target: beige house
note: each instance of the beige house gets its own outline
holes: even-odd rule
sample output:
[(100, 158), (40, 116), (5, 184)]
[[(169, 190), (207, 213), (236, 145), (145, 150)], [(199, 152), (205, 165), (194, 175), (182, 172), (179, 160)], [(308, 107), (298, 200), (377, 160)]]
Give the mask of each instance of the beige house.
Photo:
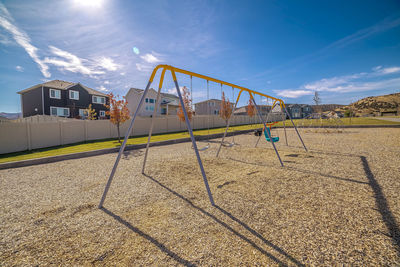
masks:
[[(267, 105), (258, 105), (258, 107), (260, 111), (263, 116), (267, 115), (271, 110), (271, 106)], [(245, 106), (243, 106), (236, 109), (234, 113), (236, 115), (248, 115), (247, 111), (248, 107), (247, 105)], [(255, 108), (255, 116), (258, 116), (257, 111)]]
[[(179, 98), (172, 94), (165, 93), (161, 93), (161, 104), (157, 111), (157, 115), (177, 115), (177, 110), (179, 106)], [(152, 88), (150, 88), (148, 92), (144, 102), (138, 114), (140, 116), (150, 116), (153, 114), (156, 104), (157, 95), (157, 91)], [(143, 89), (131, 88), (126, 95), (126, 99), (128, 102), (128, 108), (130, 111), (131, 116), (136, 110), (144, 91)]]
[[(195, 106), (195, 114), (198, 115), (218, 115), (220, 114), (221, 102), (223, 101), (216, 99), (210, 99), (208, 100), (196, 103)], [(232, 107), (233, 109), (233, 103), (231, 103)]]

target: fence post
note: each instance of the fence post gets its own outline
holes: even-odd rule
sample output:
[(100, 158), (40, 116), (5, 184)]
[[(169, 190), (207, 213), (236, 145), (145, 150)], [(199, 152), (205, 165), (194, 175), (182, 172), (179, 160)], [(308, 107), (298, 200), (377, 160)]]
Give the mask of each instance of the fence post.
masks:
[(84, 138), (85, 142), (88, 141), (88, 136), (87, 129), (88, 131), (87, 126), (87, 120), (84, 120), (84, 126), (83, 124), (84, 128)]
[(31, 139), (31, 135), (30, 122), (29, 124), (28, 120), (26, 120), (26, 126), (27, 140), (28, 150), (31, 150), (32, 148)]
[(63, 145), (63, 127), (61, 119), (58, 124), (59, 124), (59, 128), (60, 136), (59, 134), (60, 140), (60, 145)]
[(111, 124), (112, 124), (110, 120), (109, 127), (109, 134), (110, 138), (113, 138), (112, 133), (112, 129)]

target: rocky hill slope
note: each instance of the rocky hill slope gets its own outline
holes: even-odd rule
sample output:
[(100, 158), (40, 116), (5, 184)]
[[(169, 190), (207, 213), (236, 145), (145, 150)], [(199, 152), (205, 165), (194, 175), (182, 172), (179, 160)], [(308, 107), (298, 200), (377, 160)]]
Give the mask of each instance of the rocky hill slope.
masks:
[(353, 103), (348, 106), (358, 115), (368, 114), (395, 113), (400, 111), (400, 93), (396, 93), (392, 94), (364, 98)]

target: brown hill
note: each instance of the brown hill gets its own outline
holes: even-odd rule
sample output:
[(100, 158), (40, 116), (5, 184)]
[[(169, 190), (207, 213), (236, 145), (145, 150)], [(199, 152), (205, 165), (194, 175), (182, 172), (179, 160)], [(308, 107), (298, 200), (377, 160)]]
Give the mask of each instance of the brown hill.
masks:
[(369, 114), (382, 115), (386, 113), (391, 113), (396, 114), (394, 113), (400, 114), (400, 93), (396, 93), (392, 94), (379, 96), (376, 96), (364, 98), (356, 102), (349, 105), (349, 106), (353, 111), (356, 115), (365, 115)]

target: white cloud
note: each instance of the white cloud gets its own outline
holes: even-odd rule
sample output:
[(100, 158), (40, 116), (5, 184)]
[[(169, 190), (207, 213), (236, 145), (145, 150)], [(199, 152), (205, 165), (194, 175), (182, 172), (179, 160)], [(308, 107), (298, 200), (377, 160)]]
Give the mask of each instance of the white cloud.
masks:
[(49, 46), (50, 51), (55, 57), (47, 57), (42, 61), (45, 63), (54, 65), (58, 67), (62, 71), (69, 71), (74, 73), (78, 73), (89, 76), (94, 77), (93, 75), (99, 75), (104, 74), (108, 71), (114, 71), (121, 67), (117, 64), (110, 58), (102, 57), (101, 59), (93, 61), (81, 58), (67, 51), (58, 48), (54, 46)]
[(86, 60), (80, 58), (73, 54), (53, 46), (49, 46), (51, 53), (58, 57), (58, 58), (51, 57), (53, 58), (46, 57), (44, 60), (45, 63), (54, 65), (58, 67), (61, 71), (66, 70), (75, 73), (79, 73), (90, 76), (98, 74), (103, 74), (106, 72), (99, 70), (83, 65)]
[(148, 53), (142, 56), (140, 56), (142, 59), (148, 63), (154, 63), (161, 62), (161, 60), (152, 54)]
[(389, 67), (387, 68), (379, 69), (380, 72), (384, 74), (390, 74), (400, 72), (400, 67)]
[(16, 65), (16, 70), (20, 72), (23, 72), (24, 70), (24, 68), (23, 67), (18, 65), (17, 67)]
[(24, 31), (20, 30), (17, 26), (13, 24), (13, 20), (10, 14), (4, 5), (0, 2), (0, 26), (4, 28), (8, 32), (11, 34), (16, 43), (22, 47), (34, 61), (38, 64), (39, 68), (42, 73), (44, 77), (49, 78), (51, 75), (48, 70), (48, 66), (44, 63), (40, 59), (38, 55), (38, 48), (32, 45), (29, 37)]
[(136, 69), (143, 72), (148, 72), (152, 70), (152, 66), (150, 65), (138, 63), (136, 63)]
[(110, 84), (110, 81), (106, 80), (105, 82), (104, 80), (104, 84)]
[(111, 58), (103, 57), (102, 58), (98, 60), (98, 64), (97, 65), (102, 68), (109, 71), (115, 71), (121, 67), (120, 65), (115, 63)]
[(330, 78), (325, 78), (304, 85), (298, 89), (280, 90), (273, 91), (282, 97), (295, 98), (307, 95), (312, 95), (315, 91), (319, 91), (341, 93), (356, 92), (400, 88), (400, 78), (395, 78), (385, 79), (383, 76), (398, 73), (400, 73), (400, 67), (395, 66), (383, 68), (382, 66), (377, 66), (372, 69), (372, 72), (363, 72), (350, 75), (338, 76)]
[(127, 74), (125, 72), (121, 72), (120, 74), (121, 76), (125, 76)]
[(371, 69), (374, 71), (377, 71), (381, 69), (383, 67), (380, 65), (378, 66), (377, 66)]
[(304, 90), (274, 90), (275, 94), (276, 92), (278, 96), (283, 97), (292, 98), (296, 98), (307, 95), (312, 95), (313, 93), (312, 91)]
[(102, 85), (98, 87), (97, 88), (97, 89), (104, 92), (108, 92), (109, 90)]

